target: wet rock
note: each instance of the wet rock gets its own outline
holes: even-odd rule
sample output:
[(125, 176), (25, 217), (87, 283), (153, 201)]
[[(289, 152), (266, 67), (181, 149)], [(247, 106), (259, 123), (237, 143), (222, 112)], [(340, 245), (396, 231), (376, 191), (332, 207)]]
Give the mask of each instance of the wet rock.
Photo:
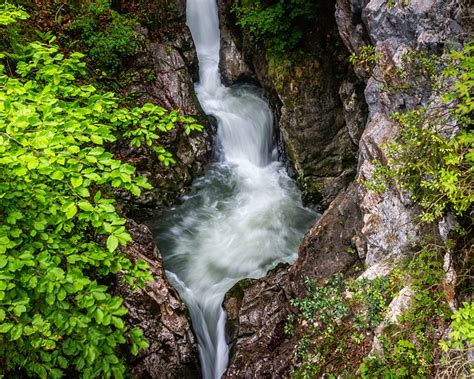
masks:
[(290, 162), (295, 169), (298, 176), (298, 181), (306, 199), (314, 203), (321, 203), (325, 208), (341, 189), (343, 189), (355, 176), (357, 144), (353, 143), (348, 129), (345, 124), (344, 108), (339, 95), (339, 83), (330, 65), (317, 60), (313, 57), (308, 56), (298, 60), (298, 63), (291, 62), (284, 70), (279, 72), (275, 66), (270, 73), (275, 75), (275, 87), (282, 105), (280, 110), (281, 114), (279, 121), (280, 132)]
[[(348, 81), (350, 69), (347, 59), (347, 51), (343, 46), (338, 34), (333, 15), (335, 3), (327, 2), (319, 3), (313, 25), (305, 32), (304, 47), (298, 52), (291, 52), (283, 57), (266, 56), (264, 49), (247, 38), (235, 25), (235, 19), (229, 10), (233, 1), (227, 0), (219, 1), (221, 16), (221, 66), (223, 79), (229, 84), (242, 77), (256, 79), (265, 90), (275, 113), (278, 117), (280, 135), (286, 154), (307, 201), (325, 208), (338, 193), (347, 186), (354, 177), (356, 168), (358, 139), (365, 123), (366, 108), (363, 101), (362, 88), (354, 76), (352, 85)], [(355, 112), (354, 117), (347, 118), (349, 112)], [(249, 75), (249, 68), (254, 72)], [(346, 77), (344, 84), (342, 77)]]
[(290, 309), (290, 299), (305, 294), (304, 279), (309, 276), (321, 282), (339, 271), (351, 276), (360, 263), (360, 259), (351, 247), (361, 222), (360, 214), (357, 204), (357, 192), (354, 185), (339, 194), (316, 224), (306, 235), (301, 245), (298, 259), (292, 266), (280, 265), (268, 274), (265, 278), (258, 280), (248, 280), (236, 284), (226, 296), (224, 304), (227, 311), (231, 349), (231, 359), (224, 378), (273, 378), (288, 377), (297, 343), (301, 336), (298, 330), (292, 337), (284, 333), (284, 328)]
[(194, 116), (205, 128), (203, 133), (192, 133), (189, 137), (185, 132), (183, 126), (178, 124), (176, 129), (162, 136), (158, 142), (174, 155), (177, 164), (166, 167), (159, 161), (157, 154), (147, 147), (135, 148), (123, 140), (115, 149), (116, 157), (134, 164), (138, 169), (138, 173), (147, 177), (156, 189), (150, 191), (146, 191), (139, 200), (127, 193), (120, 193), (116, 195), (127, 203), (126, 211), (133, 217), (143, 219), (150, 215), (153, 209), (163, 204), (168, 205), (176, 200), (191, 183), (193, 179), (200, 175), (210, 158), (213, 129), (207, 117), (205, 117), (195, 94), (193, 82), (198, 80), (198, 61), (190, 31), (186, 25), (186, 8), (185, 1), (171, 1), (167, 0), (130, 2), (118, 0), (116, 6), (120, 11), (132, 13), (142, 25), (137, 31), (143, 36), (143, 44), (135, 59), (129, 62), (124, 75), (126, 84), (123, 95), (131, 99), (132, 105), (152, 102), (170, 110), (175, 109), (186, 115)]
[[(298, 259), (289, 270), (291, 280), (301, 286), (307, 276), (319, 281), (324, 281), (336, 272), (351, 273), (362, 262), (353, 248), (362, 224), (361, 213), (359, 208), (358, 185), (352, 184), (345, 190), (340, 193), (321, 217), (305, 236), (300, 246)], [(293, 287), (300, 293), (299, 287)]]
[(422, 48), (428, 48), (436, 51), (449, 41), (453, 42), (462, 32), (462, 28), (458, 20), (460, 13), (460, 3), (456, 0), (422, 0), (410, 1), (405, 5), (398, 1), (390, 8), (385, 0), (373, 0), (366, 3), (362, 11), (362, 18), (365, 24), (372, 43), (377, 46), (380, 42), (389, 41), (393, 45), (409, 44)]
[(126, 319), (128, 324), (142, 329), (150, 345), (148, 349), (142, 352), (136, 357), (129, 357), (128, 365), (135, 376), (142, 378), (195, 378), (200, 377), (200, 371), (196, 340), (192, 331), (187, 309), (176, 291), (170, 284), (166, 278), (162, 264), (162, 257), (155, 244), (150, 230), (144, 225), (139, 224), (128, 220), (127, 229), (134, 241), (124, 249), (124, 253), (133, 260), (142, 259), (148, 263), (153, 275), (154, 281), (147, 284), (146, 288), (134, 291), (126, 284), (119, 282), (114, 292), (124, 298), (124, 304), (129, 310)]
[[(239, 30), (236, 26), (236, 21), (231, 10), (231, 2), (224, 0), (218, 0), (221, 39), (219, 67), (221, 74), (221, 78), (224, 84), (229, 86), (238, 81), (256, 81), (256, 76), (254, 71), (247, 63), (244, 58), (244, 51), (241, 46), (237, 46), (237, 43), (242, 42), (242, 37)], [(239, 35), (239, 38), (234, 37)]]
[(364, 86), (360, 83), (354, 80), (345, 80), (339, 88), (339, 92), (343, 105), (343, 110), (346, 128), (351, 139), (355, 146), (359, 146), (358, 145), (366, 124), (368, 111), (364, 95)]

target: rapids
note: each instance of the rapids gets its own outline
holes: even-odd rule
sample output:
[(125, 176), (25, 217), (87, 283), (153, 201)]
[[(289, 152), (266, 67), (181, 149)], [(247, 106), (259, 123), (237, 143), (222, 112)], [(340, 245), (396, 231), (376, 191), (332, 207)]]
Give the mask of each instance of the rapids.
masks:
[(168, 277), (180, 293), (190, 311), (194, 330), (197, 336), (204, 379), (220, 378), (227, 367), (229, 350), (225, 334), (226, 316), (222, 306), (225, 293), (240, 279), (261, 277), (279, 262), (291, 262), (295, 260), (299, 243), (305, 232), (314, 222), (317, 214), (303, 207), (300, 192), (279, 161), (273, 131), (274, 122), (272, 113), (259, 88), (248, 85), (241, 85), (228, 88), (221, 83), (218, 65), (219, 61), (220, 35), (216, 0), (187, 0), (187, 22), (195, 42), (200, 68), (200, 82), (195, 84), (196, 93), (205, 112), (215, 117), (218, 123), (216, 146), (218, 159), (210, 165), (204, 176), (195, 181), (189, 194), (182, 199), (182, 204), (167, 211), (154, 221), (154, 232), (163, 255)]

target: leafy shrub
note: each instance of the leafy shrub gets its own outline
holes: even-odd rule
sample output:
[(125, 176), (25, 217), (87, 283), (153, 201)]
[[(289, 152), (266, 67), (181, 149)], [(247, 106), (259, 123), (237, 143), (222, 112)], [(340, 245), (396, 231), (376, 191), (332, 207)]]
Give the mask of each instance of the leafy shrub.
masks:
[(363, 378), (422, 378), (429, 377), (433, 374), (436, 351), (440, 337), (438, 327), (446, 322), (451, 312), (444, 296), (442, 281), (445, 275), (443, 267), (443, 256), (445, 252), (445, 247), (426, 244), (408, 264), (403, 270), (404, 276), (403, 282), (411, 284), (411, 288), (415, 294), (407, 310), (398, 317), (397, 323), (386, 327), (379, 339), (383, 349), (383, 354), (366, 356), (360, 366), (360, 371)]
[(15, 5), (6, 2), (0, 5), (0, 26), (8, 26), (18, 21), (16, 20), (24, 20), (28, 18), (28, 14), (21, 8), (15, 6)]
[(183, 124), (185, 134), (188, 135), (193, 131), (202, 131), (203, 126), (196, 123), (192, 117), (185, 117), (175, 110), (168, 112), (163, 108), (149, 103), (141, 107), (136, 107), (130, 110), (123, 108), (117, 111), (111, 119), (112, 122), (121, 124), (124, 128), (131, 124), (132, 126), (122, 134), (131, 139), (131, 145), (138, 147), (144, 145), (151, 148), (158, 155), (158, 159), (166, 166), (176, 163), (171, 154), (161, 146), (154, 145), (154, 142), (159, 138), (159, 134), (168, 132), (174, 129), (177, 122)]
[(294, 378), (312, 378), (332, 374), (344, 375), (351, 364), (358, 363), (344, 361), (350, 350), (359, 345), (367, 338), (367, 333), (370, 328), (375, 328), (381, 322), (393, 288), (389, 278), (362, 279), (358, 280), (353, 279), (345, 281), (341, 274), (336, 274), (323, 285), (319, 285), (311, 279), (307, 279), (307, 296), (290, 300), (291, 305), (297, 308), (297, 313), (289, 316), (285, 329), (288, 334), (294, 334), (296, 320), (299, 325), (304, 325), (303, 332), (295, 357), (296, 368), (294, 372)]
[(349, 57), (349, 62), (366, 73), (367, 77), (371, 75), (377, 63), (382, 57), (381, 53), (376, 51), (375, 47), (372, 45), (366, 45), (361, 47), (354, 53)]
[(453, 313), (451, 327), (452, 331), (449, 335), (449, 340), (440, 342), (443, 350), (448, 351), (448, 349), (456, 349), (462, 351), (466, 351), (474, 347), (474, 302), (464, 302), (462, 306)]
[(450, 334), (451, 341), (443, 345), (446, 347), (451, 347), (459, 349), (466, 349), (469, 345), (474, 347), (474, 302), (469, 303), (465, 302), (462, 307), (453, 313), (452, 317), (453, 321), (451, 325), (452, 331)]
[(288, 50), (296, 47), (303, 37), (303, 27), (314, 15), (314, 3), (310, 0), (283, 0), (263, 1), (259, 0), (253, 1), (243, 0), (235, 3), (231, 10), (237, 15), (237, 23), (253, 38), (258, 42), (264, 42), (270, 53), (277, 54), (281, 54)]
[(442, 356), (439, 371), (439, 376), (448, 378), (451, 377), (463, 377), (467, 378), (472, 376), (474, 369), (470, 355), (474, 349), (474, 302), (466, 303), (453, 313), (451, 327), (452, 331), (449, 335), (449, 340), (440, 342), (444, 355)]
[(124, 59), (133, 56), (140, 44), (140, 37), (133, 29), (138, 26), (136, 21), (111, 9), (109, 0), (95, 0), (85, 6), (78, 18), (70, 27), (71, 30), (79, 32), (81, 43), (86, 47), (85, 52), (100, 68), (108, 71), (113, 72), (122, 67)]
[[(197, 128), (192, 120), (150, 104), (130, 110), (120, 108), (116, 97), (111, 93), (99, 93), (92, 85), (84, 84), (86, 70), (80, 53), (73, 53), (66, 57), (52, 41), (48, 44), (30, 42), (19, 55), (6, 52), (0, 52), (0, 373), (6, 375), (21, 366), (30, 377), (61, 377), (67, 372), (80, 372), (83, 377), (124, 377), (125, 368), (117, 348), (128, 341), (133, 354), (148, 346), (140, 329), (129, 329), (122, 320), (127, 311), (121, 298), (110, 294), (107, 284), (111, 275), (117, 274), (132, 287), (143, 287), (152, 277), (145, 261), (132, 261), (118, 249), (132, 240), (125, 227), (126, 220), (119, 215), (115, 202), (110, 195), (113, 187), (126, 189), (138, 196), (143, 188), (151, 188), (145, 177), (135, 176), (135, 168), (116, 159), (103, 148), (104, 144), (113, 142), (124, 133), (131, 136), (134, 130), (139, 130), (132, 143), (154, 145), (161, 132), (171, 130), (175, 122), (182, 121), (191, 129)], [(22, 10), (5, 3), (0, 8), (0, 26), (9, 24), (12, 19), (27, 17)], [(161, 160), (169, 159), (168, 153), (162, 148), (159, 154), (168, 154)]]
[[(379, 163), (374, 178), (368, 182), (368, 188), (383, 190), (381, 182), (393, 179), (398, 186), (409, 191), (413, 200), (423, 207), (422, 221), (430, 222), (442, 216), (445, 212), (450, 210), (460, 215), (471, 213), (474, 202), (474, 132), (472, 128), (472, 114), (474, 107), (472, 99), (474, 76), (474, 43), (467, 43), (462, 52), (453, 51), (449, 53), (448, 61), (443, 63), (445, 67), (435, 90), (439, 90), (443, 103), (432, 108), (430, 104), (416, 108), (405, 113), (395, 113), (391, 116), (400, 125), (400, 134), (395, 140), (387, 145), (388, 165), (384, 166)], [(417, 59), (419, 66), (418, 72), (430, 77), (436, 75), (435, 65), (430, 58)]]

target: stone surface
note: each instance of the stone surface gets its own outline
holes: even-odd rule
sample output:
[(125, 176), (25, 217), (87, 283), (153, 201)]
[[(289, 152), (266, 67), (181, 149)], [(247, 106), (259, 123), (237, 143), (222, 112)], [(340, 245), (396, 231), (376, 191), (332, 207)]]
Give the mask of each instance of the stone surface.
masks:
[[(139, 199), (132, 198), (129, 193), (115, 193), (128, 217), (144, 220), (156, 207), (174, 202), (186, 189), (194, 178), (201, 174), (210, 157), (212, 129), (195, 96), (193, 82), (198, 79), (198, 62), (190, 32), (185, 23), (186, 4), (184, 0), (135, 0), (131, 1), (117, 0), (113, 5), (122, 12), (128, 12), (134, 15), (141, 25), (138, 31), (144, 36), (141, 51), (127, 65), (125, 75), (127, 84), (123, 94), (131, 100), (132, 105), (152, 102), (170, 110), (175, 108), (184, 114), (194, 116), (205, 128), (204, 134), (197, 133), (187, 136), (180, 124), (172, 132), (161, 137), (159, 142), (172, 152), (178, 163), (170, 167), (164, 167), (151, 149), (131, 147), (125, 140), (113, 147), (116, 157), (133, 164), (137, 169), (138, 174), (146, 176), (155, 187), (153, 191), (145, 191)], [(129, 312), (126, 319), (130, 325), (142, 328), (151, 347), (136, 357), (128, 356), (128, 363), (133, 375), (140, 378), (197, 378), (201, 376), (197, 344), (193, 333), (187, 308), (166, 278), (160, 253), (148, 228), (129, 220), (126, 226), (135, 241), (126, 248), (125, 253), (133, 259), (144, 259), (150, 266), (154, 279), (145, 289), (133, 292), (127, 285), (118, 284), (116, 290), (124, 299)]]
[(230, 9), (231, 2), (227, 0), (218, 0), (221, 39), (220, 54), (220, 64), (221, 78), (224, 84), (229, 86), (241, 80), (248, 81), (256, 81), (256, 75), (253, 69), (247, 63), (244, 56), (245, 52), (242, 46), (237, 46), (237, 43), (241, 41), (241, 35), (238, 27), (236, 27), (236, 21)]
[(135, 148), (124, 141), (116, 147), (115, 153), (119, 158), (136, 165), (139, 174), (147, 176), (155, 187), (153, 191), (146, 191), (139, 200), (126, 193), (117, 193), (127, 204), (127, 210), (130, 215), (143, 219), (155, 208), (163, 204), (169, 205), (190, 185), (193, 179), (200, 175), (210, 158), (212, 133), (212, 125), (204, 115), (195, 94), (193, 82), (198, 80), (198, 62), (190, 31), (186, 25), (185, 1), (151, 0), (124, 1), (118, 0), (116, 6), (120, 11), (132, 13), (142, 25), (138, 30), (143, 37), (144, 43), (135, 58), (129, 62), (125, 72), (127, 85), (122, 94), (132, 99), (133, 105), (151, 102), (170, 110), (175, 109), (186, 115), (194, 116), (205, 128), (203, 133), (193, 133), (187, 137), (182, 126), (178, 124), (176, 129), (162, 136), (159, 142), (173, 154), (177, 163), (168, 167), (163, 166), (154, 152), (147, 147)]
[[(304, 45), (300, 52), (288, 54), (284, 57), (275, 58), (266, 56), (263, 49), (245, 37), (235, 25), (235, 20), (229, 11), (232, 0), (220, 0), (221, 18), (221, 67), (223, 80), (229, 84), (242, 78), (258, 82), (263, 87), (278, 118), (280, 134), (290, 165), (294, 170), (306, 200), (323, 208), (327, 207), (331, 201), (354, 177), (356, 168), (358, 139), (365, 123), (366, 109), (363, 100), (363, 88), (355, 77), (349, 75), (351, 69), (347, 59), (347, 51), (342, 45), (333, 16), (334, 2), (321, 2), (318, 6), (314, 22), (305, 32)], [(355, 112), (356, 117), (347, 117), (349, 112)]]
[[(456, 0), (412, 0), (407, 7), (396, 1), (394, 7), (387, 7), (387, 0), (337, 0), (335, 16), (340, 36), (349, 51), (353, 52), (371, 42), (384, 58), (384, 68), (378, 63), (372, 74), (360, 71), (355, 73), (365, 82), (364, 95), (354, 80), (326, 79), (333, 68), (327, 68), (328, 60), (333, 66), (339, 63), (337, 56), (327, 54), (324, 62), (316, 55), (311, 59), (299, 61), (300, 66), (291, 63), (276, 70), (265, 58), (251, 50), (244, 39), (237, 39), (236, 46), (246, 53), (242, 55), (248, 65), (254, 69), (258, 79), (279, 111), (281, 134), (289, 155), (306, 191), (313, 185), (329, 207), (318, 222), (307, 234), (300, 247), (298, 260), (291, 267), (279, 267), (262, 279), (237, 284), (226, 298), (225, 303), (229, 318), (229, 330), (232, 348), (230, 364), (225, 376), (229, 378), (273, 378), (288, 377), (291, 369), (291, 358), (296, 348), (299, 330), (291, 338), (283, 333), (284, 321), (290, 309), (289, 298), (303, 294), (305, 277), (309, 276), (321, 281), (338, 271), (349, 275), (362, 262), (369, 267), (362, 277), (371, 278), (389, 274), (397, 259), (411, 252), (412, 244), (425, 235), (437, 236), (437, 226), (429, 230), (422, 228), (417, 218), (419, 211), (405, 194), (393, 188), (380, 195), (360, 185), (351, 184), (346, 192), (339, 190), (347, 184), (346, 179), (337, 181), (351, 165), (345, 166), (337, 161), (342, 155), (338, 148), (346, 150), (355, 143), (359, 144), (357, 179), (363, 181), (371, 178), (375, 171), (374, 160), (387, 162), (384, 145), (398, 134), (397, 126), (390, 117), (391, 112), (407, 110), (433, 99), (432, 94), (424, 87), (410, 93), (386, 93), (380, 80), (384, 71), (391, 72), (401, 67), (403, 54), (410, 48), (416, 47), (437, 53), (451, 41), (457, 44), (462, 33), (459, 18), (463, 16)], [(393, 321), (407, 307), (414, 293), (408, 286), (390, 303), (388, 317)], [(450, 261), (447, 256), (445, 263), (447, 272), (446, 293), (451, 290), (452, 274), (449, 270)], [(362, 101), (365, 96), (369, 116), (366, 124)], [(308, 171), (308, 167), (316, 170), (323, 180), (313, 178), (314, 172)], [(396, 77), (388, 75), (389, 84), (397, 84)], [(321, 164), (321, 157), (328, 157), (327, 165)], [(340, 141), (341, 145), (334, 147), (331, 141)], [(377, 349), (377, 337), (372, 348)], [(446, 228), (443, 224), (440, 229), (442, 234)]]
[(369, 44), (369, 36), (365, 25), (362, 19), (362, 11), (368, 0), (337, 0), (336, 3), (335, 18), (338, 25), (339, 33), (346, 47), (352, 52), (357, 51), (360, 47)]
[(139, 224), (128, 220), (127, 229), (135, 241), (122, 250), (132, 259), (141, 259), (146, 261), (150, 266), (154, 279), (146, 288), (133, 291), (130, 287), (119, 280), (114, 292), (124, 298), (124, 304), (129, 310), (126, 319), (128, 324), (142, 329), (150, 345), (148, 349), (142, 352), (136, 357), (129, 357), (128, 364), (135, 376), (142, 378), (195, 378), (200, 377), (200, 371), (196, 340), (193, 334), (186, 307), (166, 278), (162, 264), (162, 257), (155, 245), (153, 237), (149, 229), (144, 225)]
[(362, 83), (354, 82), (354, 80), (344, 80), (339, 89), (339, 94), (342, 101), (345, 124), (350, 138), (355, 146), (359, 146), (358, 145), (366, 124), (368, 111), (364, 96), (364, 87)]
[(321, 282), (338, 272), (348, 275), (352, 275), (356, 266), (362, 263), (352, 247), (357, 231), (360, 227), (361, 219), (357, 204), (357, 193), (355, 185), (340, 193), (317, 223), (306, 235), (301, 245), (298, 259), (292, 266), (280, 265), (262, 279), (239, 282), (227, 295), (224, 304), (228, 314), (228, 330), (231, 347), (231, 360), (224, 378), (279, 378), (288, 377), (297, 343), (301, 336), (299, 330), (291, 337), (284, 333), (284, 327), (290, 308), (289, 299), (304, 293), (304, 279), (309, 276)]
[[(408, 6), (402, 6), (399, 1), (392, 7), (388, 7), (386, 1), (379, 0), (365, 1), (356, 0), (350, 1), (339, 1), (336, 16), (339, 29), (348, 48), (354, 49), (365, 34), (369, 36), (371, 42), (383, 57), (374, 69), (372, 77), (367, 80), (365, 96), (369, 111), (369, 118), (360, 141), (360, 149), (358, 179), (363, 181), (371, 178), (375, 170), (374, 161), (383, 162), (387, 160), (383, 146), (398, 134), (398, 126), (390, 119), (390, 114), (395, 111), (403, 111), (427, 102), (431, 97), (429, 90), (422, 87), (414, 91), (396, 92), (391, 93), (383, 90), (385, 85), (395, 86), (402, 83), (397, 83), (396, 76), (384, 76), (382, 72), (392, 72), (401, 67), (403, 54), (410, 48), (427, 49), (432, 52), (439, 52), (448, 41), (457, 42), (462, 30), (457, 20), (459, 13), (457, 1), (430, 0), (410, 1)], [(417, 217), (420, 211), (407, 200), (406, 195), (392, 188), (380, 195), (361, 187), (361, 209), (364, 214), (362, 232), (364, 243), (358, 247), (365, 250), (358, 253), (366, 257), (366, 263), (370, 266), (384, 259), (387, 255), (400, 254), (410, 249), (410, 245), (419, 239), (421, 233)], [(353, 27), (356, 20), (362, 27)], [(352, 13), (357, 8), (357, 14)]]
[(398, 319), (402, 314), (402, 313), (408, 309), (415, 295), (415, 291), (411, 287), (410, 285), (405, 286), (390, 303), (387, 308), (384, 320), (382, 322), (375, 330), (374, 337), (371, 354), (383, 354), (383, 348), (380, 339), (384, 331), (388, 325), (392, 324), (397, 323)]

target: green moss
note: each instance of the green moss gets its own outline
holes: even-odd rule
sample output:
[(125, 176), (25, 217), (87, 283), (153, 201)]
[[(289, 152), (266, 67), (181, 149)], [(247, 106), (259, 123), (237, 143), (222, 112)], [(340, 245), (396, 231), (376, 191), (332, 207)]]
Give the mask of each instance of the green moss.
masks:
[(254, 284), (255, 281), (251, 279), (243, 279), (238, 282), (227, 292), (226, 297), (229, 298), (235, 298), (239, 300), (240, 301), (242, 300), (245, 294), (245, 290)]

